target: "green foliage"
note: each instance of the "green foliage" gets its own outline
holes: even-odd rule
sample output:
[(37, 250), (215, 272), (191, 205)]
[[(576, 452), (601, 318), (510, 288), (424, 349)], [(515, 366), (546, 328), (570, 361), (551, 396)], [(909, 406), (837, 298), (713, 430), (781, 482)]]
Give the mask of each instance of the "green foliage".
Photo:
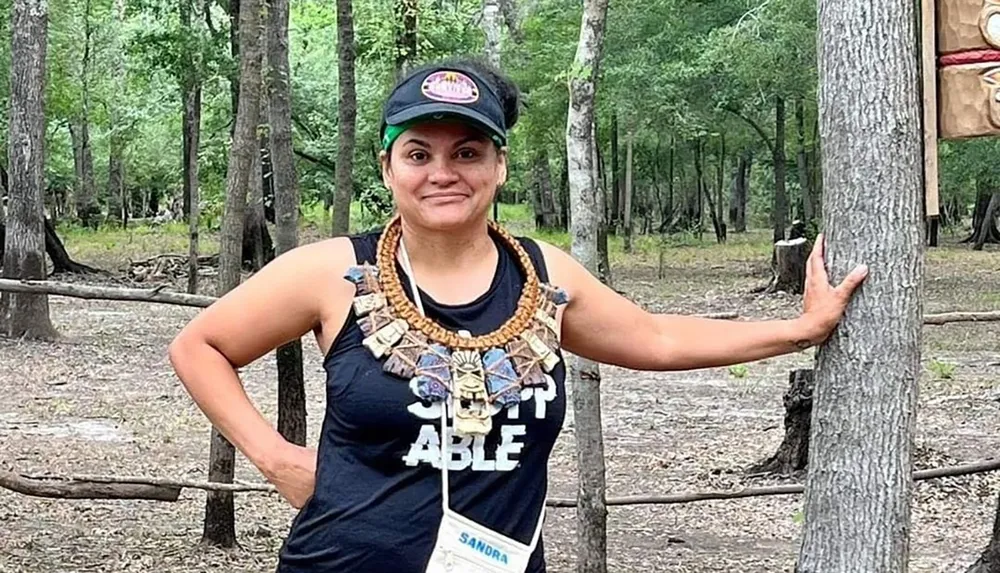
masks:
[(742, 364), (733, 365), (728, 368), (729, 374), (734, 378), (741, 379), (745, 378), (748, 374), (748, 370), (747, 366)]
[(956, 368), (955, 364), (935, 359), (929, 363), (928, 369), (939, 379), (946, 380), (952, 379)]

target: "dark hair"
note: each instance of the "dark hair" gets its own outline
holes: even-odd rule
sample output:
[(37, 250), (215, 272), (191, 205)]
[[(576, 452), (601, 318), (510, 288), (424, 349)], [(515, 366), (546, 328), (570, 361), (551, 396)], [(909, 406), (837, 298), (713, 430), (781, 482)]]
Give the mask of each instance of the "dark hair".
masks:
[(439, 60), (424, 64), (410, 71), (402, 76), (394, 88), (398, 87), (408, 79), (415, 75), (427, 72), (431, 70), (443, 67), (475, 72), (487, 80), (500, 100), (504, 113), (506, 126), (508, 130), (512, 129), (518, 120), (521, 106), (520, 92), (517, 86), (511, 79), (489, 63), (476, 56), (464, 56)]

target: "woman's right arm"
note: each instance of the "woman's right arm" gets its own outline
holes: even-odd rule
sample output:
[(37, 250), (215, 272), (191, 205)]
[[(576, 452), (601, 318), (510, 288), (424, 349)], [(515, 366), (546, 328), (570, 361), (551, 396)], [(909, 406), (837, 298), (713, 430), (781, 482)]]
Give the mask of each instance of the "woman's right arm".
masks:
[(348, 266), (354, 264), (354, 254), (349, 238), (339, 238), (302, 246), (278, 257), (196, 316), (174, 339), (169, 348), (170, 361), (187, 391), (212, 424), (270, 480), (294, 506), (299, 507), (312, 493), (315, 468), (315, 450), (294, 446), (286, 441), (250, 401), (237, 374), (237, 370), (286, 343), (315, 330), (323, 348), (330, 343), (346, 318), (353, 295), (353, 287), (342, 278)]

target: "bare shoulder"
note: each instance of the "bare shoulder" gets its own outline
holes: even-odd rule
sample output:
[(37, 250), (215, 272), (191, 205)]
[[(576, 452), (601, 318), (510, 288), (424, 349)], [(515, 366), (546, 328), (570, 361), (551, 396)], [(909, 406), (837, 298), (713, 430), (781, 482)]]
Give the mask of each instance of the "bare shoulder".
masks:
[(545, 241), (537, 239), (532, 239), (539, 247), (542, 253), (551, 284), (562, 288), (570, 293), (580, 276), (579, 273), (587, 271), (573, 258), (571, 254), (560, 248)]

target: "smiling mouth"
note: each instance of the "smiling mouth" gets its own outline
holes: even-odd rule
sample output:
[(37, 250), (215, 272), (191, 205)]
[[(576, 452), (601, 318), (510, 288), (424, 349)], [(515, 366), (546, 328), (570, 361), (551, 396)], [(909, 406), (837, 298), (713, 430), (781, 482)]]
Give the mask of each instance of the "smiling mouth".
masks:
[(426, 199), (446, 199), (463, 198), (467, 198), (468, 195), (461, 193), (444, 193), (440, 194), (436, 194), (430, 195), (423, 197)]

